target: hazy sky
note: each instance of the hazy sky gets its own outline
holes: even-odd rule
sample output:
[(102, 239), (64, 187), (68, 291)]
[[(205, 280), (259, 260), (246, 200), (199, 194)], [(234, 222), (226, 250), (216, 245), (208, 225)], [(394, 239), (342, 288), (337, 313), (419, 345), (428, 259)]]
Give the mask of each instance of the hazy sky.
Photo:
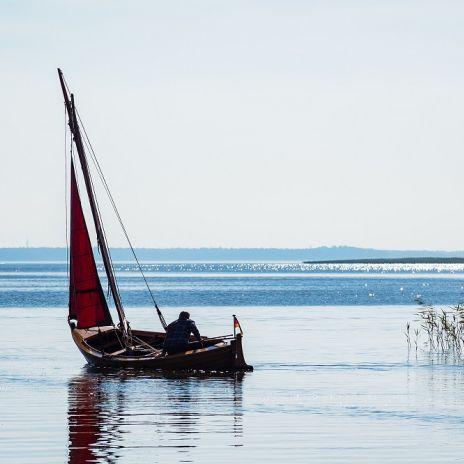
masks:
[[(134, 245), (147, 247), (204, 246), (245, 247), (306, 247), (324, 245), (349, 245), (383, 248), (464, 249), (464, 1), (389, 0), (287, 1), (152, 1), (12, 1), (0, 1), (0, 103), (1, 156), (0, 179), (1, 246), (64, 246), (65, 240), (64, 161), (64, 110), (55, 67), (62, 66)], [(112, 246), (125, 245), (110, 219), (106, 219), (107, 231)]]

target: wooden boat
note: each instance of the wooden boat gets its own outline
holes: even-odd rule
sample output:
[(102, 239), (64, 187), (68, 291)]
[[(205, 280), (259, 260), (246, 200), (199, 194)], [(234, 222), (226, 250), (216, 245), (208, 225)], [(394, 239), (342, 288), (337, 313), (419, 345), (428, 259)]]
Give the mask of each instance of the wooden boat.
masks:
[[(246, 363), (243, 354), (242, 341), (243, 331), (234, 315), (234, 334), (211, 338), (203, 337), (203, 347), (176, 354), (166, 354), (163, 349), (166, 332), (155, 332), (132, 329), (126, 317), (118, 287), (98, 205), (86, 154), (85, 146), (93, 152), (90, 143), (83, 137), (82, 124), (76, 110), (73, 94), (69, 92), (62, 72), (58, 68), (58, 73), (76, 154), (71, 157), (70, 194), (69, 286), (69, 311), (68, 320), (73, 340), (89, 364), (97, 366), (112, 367), (143, 367), (166, 370), (190, 370), (219, 372), (236, 371), (249, 371), (254, 369)], [(87, 196), (96, 232), (97, 240), (109, 286), (109, 290), (115, 305), (119, 320), (119, 324), (114, 324), (102, 287), (98, 273), (76, 179), (77, 175), (76, 165), (80, 166)], [(135, 259), (144, 279), (162, 325), (165, 330), (167, 326), (163, 316), (149, 288), (141, 267), (134, 252)], [(106, 190), (119, 220), (121, 220), (103, 176), (101, 176)], [(124, 233), (132, 250), (133, 248), (121, 221)]]

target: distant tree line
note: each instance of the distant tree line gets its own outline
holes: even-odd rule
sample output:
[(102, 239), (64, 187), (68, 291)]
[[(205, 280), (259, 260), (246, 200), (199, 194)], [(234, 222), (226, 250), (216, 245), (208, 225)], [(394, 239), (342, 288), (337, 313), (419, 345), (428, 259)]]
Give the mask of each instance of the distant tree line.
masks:
[[(140, 261), (229, 261), (312, 262), (342, 261), (347, 262), (390, 262), (463, 262), (455, 259), (464, 258), (464, 251), (454, 251), (450, 252), (423, 250), (384, 250), (342, 246), (338, 247), (292, 248), (154, 248), (139, 248), (135, 250)], [(34, 248), (0, 248), (0, 261), (67, 261), (67, 252), (65, 248), (40, 247)], [(129, 248), (112, 248), (111, 253), (114, 261), (132, 261), (132, 255)], [(98, 259), (99, 253), (95, 249), (95, 254)]]

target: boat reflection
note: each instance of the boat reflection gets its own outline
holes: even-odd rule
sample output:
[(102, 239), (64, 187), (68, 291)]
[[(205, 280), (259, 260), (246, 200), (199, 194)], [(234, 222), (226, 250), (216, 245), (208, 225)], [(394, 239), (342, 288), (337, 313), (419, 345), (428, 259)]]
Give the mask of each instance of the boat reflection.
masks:
[(199, 446), (242, 446), (243, 433), (242, 410), (242, 391), (243, 373), (219, 376), (195, 375), (184, 373), (162, 373), (132, 370), (112, 371), (85, 367), (80, 375), (70, 380), (68, 386), (68, 422), (69, 432), (68, 463), (72, 464), (92, 462), (118, 462), (121, 457), (133, 461), (146, 455), (148, 447), (153, 461), (173, 458), (172, 452), (183, 453), (177, 457), (186, 462), (196, 461), (192, 451)]

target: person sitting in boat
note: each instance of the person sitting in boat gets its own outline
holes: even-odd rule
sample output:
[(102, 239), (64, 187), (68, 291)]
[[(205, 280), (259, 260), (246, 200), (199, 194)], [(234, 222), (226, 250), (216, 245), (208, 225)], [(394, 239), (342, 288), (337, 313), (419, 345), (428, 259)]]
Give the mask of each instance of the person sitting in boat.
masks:
[[(203, 347), (202, 339), (194, 321), (190, 319), (190, 314), (183, 310), (179, 315), (178, 320), (172, 322), (167, 326), (164, 344), (164, 353), (173, 354), (196, 349)], [(190, 342), (190, 335), (193, 334), (198, 341), (196, 342)]]

